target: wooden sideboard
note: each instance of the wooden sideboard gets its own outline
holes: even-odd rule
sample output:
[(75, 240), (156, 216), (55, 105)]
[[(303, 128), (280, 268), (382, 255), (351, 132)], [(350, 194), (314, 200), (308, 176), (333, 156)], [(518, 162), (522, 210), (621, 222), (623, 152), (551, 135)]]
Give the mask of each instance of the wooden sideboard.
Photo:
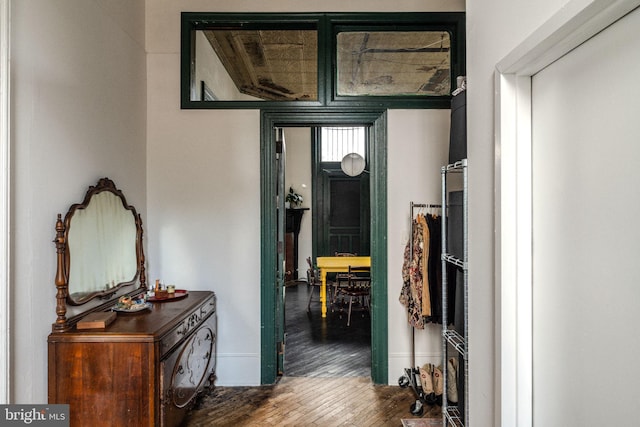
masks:
[(104, 329), (78, 330), (75, 326), (67, 332), (54, 332), (48, 336), (48, 401), (52, 404), (70, 404), (70, 426), (152, 426), (167, 427), (179, 425), (199, 394), (213, 385), (215, 379), (217, 318), (215, 293), (206, 291), (191, 291), (185, 298), (174, 301), (153, 303), (152, 309), (136, 313), (118, 313), (116, 320)]

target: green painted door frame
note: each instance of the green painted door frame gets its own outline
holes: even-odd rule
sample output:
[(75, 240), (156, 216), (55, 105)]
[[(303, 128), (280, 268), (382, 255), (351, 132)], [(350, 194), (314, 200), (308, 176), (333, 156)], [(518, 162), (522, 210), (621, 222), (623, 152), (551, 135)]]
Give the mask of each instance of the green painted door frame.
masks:
[(386, 110), (346, 109), (342, 111), (333, 109), (331, 110), (261, 111), (261, 280), (261, 384), (273, 384), (277, 379), (277, 344), (280, 339), (276, 326), (276, 302), (277, 228), (276, 189), (277, 170), (274, 170), (275, 146), (273, 127), (286, 127), (334, 125), (361, 125), (370, 126), (371, 180), (370, 184), (371, 206), (371, 246), (372, 270), (371, 325), (372, 329), (371, 348), (371, 371), (372, 379), (375, 384), (388, 384), (388, 321), (387, 292), (387, 117)]

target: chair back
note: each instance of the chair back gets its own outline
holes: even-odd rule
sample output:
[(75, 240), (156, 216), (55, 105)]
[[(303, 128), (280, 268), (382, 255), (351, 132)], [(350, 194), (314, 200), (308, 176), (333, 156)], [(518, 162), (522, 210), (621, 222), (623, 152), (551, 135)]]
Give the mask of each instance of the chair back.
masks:
[(338, 257), (353, 257), (358, 256), (357, 253), (341, 252), (335, 252), (335, 256)]
[[(349, 266), (347, 274), (347, 285), (343, 287), (338, 287), (336, 291), (337, 297), (334, 301), (339, 301), (342, 296), (342, 301), (340, 304), (340, 313), (342, 311), (346, 301), (348, 298), (348, 310), (347, 327), (351, 322), (351, 314), (353, 310), (368, 311), (369, 307), (371, 283), (370, 271), (370, 267), (359, 267)], [(357, 302), (354, 308), (354, 301)]]
[(307, 257), (308, 268), (307, 271), (307, 279), (308, 283), (312, 285), (318, 282), (319, 282), (319, 275), (317, 271), (317, 269), (313, 264), (311, 258), (312, 257)]
[(351, 288), (352, 291), (366, 293), (370, 291), (371, 286), (371, 282), (370, 267), (361, 267), (349, 266), (348, 271), (348, 282), (347, 287)]
[[(338, 286), (342, 286), (342, 282), (347, 282), (349, 277), (348, 273), (336, 273), (335, 279)], [(358, 253), (340, 252), (335, 252), (335, 256), (338, 257), (356, 257)]]

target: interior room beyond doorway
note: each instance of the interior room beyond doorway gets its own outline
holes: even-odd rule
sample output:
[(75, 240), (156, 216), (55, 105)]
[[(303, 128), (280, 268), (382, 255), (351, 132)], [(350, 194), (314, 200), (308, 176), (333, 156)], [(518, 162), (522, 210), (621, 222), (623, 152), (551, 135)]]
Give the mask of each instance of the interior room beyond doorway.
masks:
[[(287, 235), (285, 239), (286, 253), (285, 323), (286, 343), (284, 370), (286, 376), (338, 377), (349, 376), (371, 377), (371, 319), (368, 311), (354, 311), (350, 317), (347, 310), (329, 299), (327, 317), (322, 318), (318, 288), (309, 286), (307, 272), (310, 260), (314, 265), (317, 256), (333, 256), (336, 252), (369, 255), (369, 189), (367, 128), (362, 126), (326, 126), (322, 127), (296, 127), (284, 129), (286, 145), (285, 194), (294, 194), (287, 210)], [(362, 164), (354, 164), (353, 157)], [(346, 157), (349, 162), (341, 162)]]
[[(370, 256), (370, 185), (368, 161), (369, 151), (368, 147), (367, 128), (363, 126), (325, 126), (321, 127), (299, 127), (285, 128), (286, 147), (285, 192), (296, 195), (288, 212), (295, 212), (296, 227), (287, 243), (287, 280), (306, 280), (307, 258), (314, 260), (318, 256), (332, 256), (336, 253), (349, 253), (365, 256)], [(353, 155), (362, 162), (360, 170), (346, 172), (342, 169), (353, 165), (342, 161), (346, 156), (349, 161)]]

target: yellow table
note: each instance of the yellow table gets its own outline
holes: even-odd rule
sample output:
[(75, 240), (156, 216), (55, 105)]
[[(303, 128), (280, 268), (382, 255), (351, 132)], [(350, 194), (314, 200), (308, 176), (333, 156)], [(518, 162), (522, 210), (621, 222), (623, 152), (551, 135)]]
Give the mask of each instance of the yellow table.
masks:
[(344, 257), (317, 257), (316, 264), (320, 272), (321, 284), (321, 288), (320, 290), (322, 317), (326, 317), (327, 308), (326, 299), (326, 281), (327, 273), (349, 272), (349, 266), (356, 267), (371, 267), (371, 258), (368, 256)]

